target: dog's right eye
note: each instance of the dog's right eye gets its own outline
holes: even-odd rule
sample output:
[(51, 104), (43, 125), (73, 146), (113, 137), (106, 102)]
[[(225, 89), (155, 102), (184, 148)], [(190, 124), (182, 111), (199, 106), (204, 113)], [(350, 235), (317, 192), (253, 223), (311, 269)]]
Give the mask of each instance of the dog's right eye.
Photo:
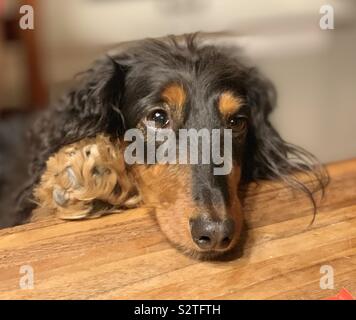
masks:
[(244, 131), (247, 127), (247, 117), (244, 115), (233, 115), (227, 119), (227, 126), (232, 129), (236, 131)]
[(167, 127), (170, 121), (169, 116), (166, 110), (162, 109), (155, 109), (146, 117), (147, 121), (152, 122), (153, 122), (155, 127), (158, 128), (163, 128)]

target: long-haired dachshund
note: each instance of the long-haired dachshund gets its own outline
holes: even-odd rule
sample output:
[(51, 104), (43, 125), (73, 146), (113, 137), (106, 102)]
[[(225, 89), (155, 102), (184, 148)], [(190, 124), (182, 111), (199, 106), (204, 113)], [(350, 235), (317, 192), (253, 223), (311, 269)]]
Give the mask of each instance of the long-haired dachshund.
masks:
[[(280, 179), (295, 188), (302, 190), (312, 199), (315, 190), (324, 188), (327, 174), (310, 153), (284, 141), (270, 123), (269, 117), (275, 106), (276, 98), (274, 87), (255, 67), (246, 66), (233, 49), (203, 43), (197, 34), (181, 37), (143, 40), (98, 60), (91, 69), (84, 73), (77, 87), (68, 92), (62, 100), (44, 113), (33, 127), (31, 134), (32, 158), (29, 167), (31, 177), (24, 187), (18, 200), (21, 222), (51, 214), (67, 219), (89, 218), (138, 206), (154, 207), (155, 216), (163, 232), (172, 244), (199, 258), (215, 257), (227, 252), (237, 244), (243, 223), (243, 214), (238, 193), (240, 186), (261, 179)], [(214, 164), (127, 164), (123, 156), (127, 143), (123, 138), (126, 130), (136, 128), (146, 135), (148, 130), (172, 129), (175, 133), (180, 129), (230, 129), (232, 133), (232, 169), (227, 175), (215, 175), (213, 171)], [(312, 177), (316, 184), (315, 188), (298, 180), (296, 173), (301, 171)]]

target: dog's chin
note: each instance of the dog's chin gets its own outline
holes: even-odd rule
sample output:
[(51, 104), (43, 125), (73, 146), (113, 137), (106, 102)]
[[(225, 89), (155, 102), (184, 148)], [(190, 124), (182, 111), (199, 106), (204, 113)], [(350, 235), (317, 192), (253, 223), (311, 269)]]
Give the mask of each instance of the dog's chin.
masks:
[(171, 244), (178, 250), (184, 254), (190, 257), (198, 260), (209, 261), (230, 260), (230, 258), (236, 250), (237, 249), (237, 245), (232, 246), (229, 248), (225, 250), (204, 250), (204, 251), (194, 248), (192, 248), (178, 244), (179, 243), (173, 243), (170, 241)]
[(229, 255), (229, 253), (233, 250), (229, 249), (231, 250), (223, 250), (225, 251), (218, 250), (200, 251), (196, 250), (192, 250), (192, 251), (191, 255), (195, 257), (196, 259), (201, 260), (212, 260), (210, 261), (216, 260), (220, 260)]

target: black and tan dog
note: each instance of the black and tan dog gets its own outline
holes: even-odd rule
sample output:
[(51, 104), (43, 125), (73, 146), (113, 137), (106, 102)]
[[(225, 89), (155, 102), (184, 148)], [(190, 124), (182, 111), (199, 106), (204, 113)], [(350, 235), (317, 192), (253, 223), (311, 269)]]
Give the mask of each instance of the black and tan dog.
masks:
[[(256, 68), (245, 65), (233, 50), (218, 46), (203, 44), (197, 35), (188, 35), (183, 37), (170, 37), (160, 40), (144, 40), (99, 60), (84, 75), (80, 83), (59, 102), (43, 115), (32, 130), (32, 159), (30, 166), (31, 177), (19, 200), (22, 220), (29, 219), (31, 211), (35, 208), (33, 217), (39, 218), (44, 214), (56, 214), (65, 219), (76, 219), (99, 216), (107, 212), (116, 212), (135, 206), (153, 207), (160, 227), (169, 240), (187, 253), (204, 258), (217, 256), (228, 251), (237, 244), (243, 223), (243, 216), (238, 190), (242, 184), (261, 179), (280, 179), (306, 192), (312, 200), (315, 189), (302, 184), (293, 174), (300, 170), (312, 176), (320, 188), (324, 187), (326, 174), (309, 153), (284, 141), (269, 122), (269, 116), (275, 105), (275, 91), (270, 82), (262, 76)], [(212, 165), (158, 164), (149, 164), (126, 165), (123, 156), (124, 143), (122, 139), (125, 130), (138, 127), (144, 134), (149, 123), (154, 123), (155, 130), (169, 128), (175, 131), (179, 129), (231, 129), (233, 138), (233, 168), (228, 175), (213, 175)]]

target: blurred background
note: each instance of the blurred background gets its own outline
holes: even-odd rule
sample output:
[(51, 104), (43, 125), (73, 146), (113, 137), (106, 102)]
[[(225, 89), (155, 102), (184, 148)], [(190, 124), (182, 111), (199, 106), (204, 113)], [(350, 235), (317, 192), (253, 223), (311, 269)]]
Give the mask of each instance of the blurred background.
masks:
[[(241, 47), (252, 62), (261, 68), (276, 85), (279, 95), (278, 107), (273, 117), (273, 122), (285, 139), (311, 151), (324, 162), (336, 161), (356, 156), (355, 128), (356, 124), (356, 0), (321, 1), (317, 0), (248, 0), (52, 0), (0, 0), (0, 118), (0, 129), (10, 135), (22, 128), (11, 124), (15, 115), (29, 114), (45, 107), (63, 93), (70, 85), (75, 74), (86, 69), (95, 58), (119, 42), (144, 38), (199, 31), (211, 32), (213, 41), (235, 44)], [(34, 30), (19, 30), (19, 6), (30, 3), (34, 9)], [(321, 5), (332, 5), (335, 13), (334, 30), (321, 30), (319, 25)]]

